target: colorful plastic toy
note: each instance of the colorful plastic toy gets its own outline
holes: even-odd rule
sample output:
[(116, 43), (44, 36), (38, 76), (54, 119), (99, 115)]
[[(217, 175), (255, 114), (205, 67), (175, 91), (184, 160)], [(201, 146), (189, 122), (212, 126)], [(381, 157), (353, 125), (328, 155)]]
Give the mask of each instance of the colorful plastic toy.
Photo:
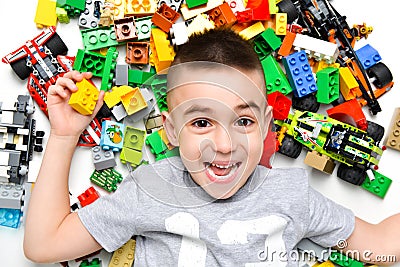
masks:
[(361, 185), (364, 181), (367, 173), (374, 180), (372, 171), (377, 169), (383, 150), (379, 145), (383, 136), (384, 128), (371, 122), (366, 132), (355, 127), (330, 118), (324, 115), (308, 112), (295, 111), (294, 115), (290, 114), (286, 120), (282, 121), (276, 120), (275, 123), (279, 126), (278, 135), (284, 136), (281, 140), (279, 151), (283, 154), (290, 157), (297, 158), (304, 146), (311, 150), (327, 156), (341, 163), (337, 172), (338, 177), (346, 181), (356, 185)]
[(85, 79), (81, 81), (76, 83), (77, 88), (78, 86), (78, 91), (72, 93), (69, 101), (69, 105), (75, 109), (75, 110), (84, 115), (91, 115), (93, 112), (96, 105), (99, 93), (98, 89), (92, 83)]
[(102, 129), (101, 133), (100, 146), (105, 150), (112, 150), (115, 152), (119, 152), (120, 149), (122, 149), (123, 143), (125, 125), (120, 123), (108, 120), (104, 120), (102, 124)]

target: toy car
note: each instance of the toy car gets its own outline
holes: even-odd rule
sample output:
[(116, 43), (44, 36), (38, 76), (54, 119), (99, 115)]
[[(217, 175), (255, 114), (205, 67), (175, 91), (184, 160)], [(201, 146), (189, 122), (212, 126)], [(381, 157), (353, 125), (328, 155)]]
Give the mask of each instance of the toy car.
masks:
[[(40, 109), (47, 115), (47, 96), (48, 88), (55, 83), (58, 78), (62, 76), (68, 71), (72, 70), (74, 57), (64, 56), (68, 51), (67, 47), (56, 31), (56, 27), (49, 27), (41, 32), (38, 36), (28, 41), (18, 49), (2, 58), (3, 63), (9, 64), (18, 77), (23, 80), (28, 79), (27, 87), (30, 94), (37, 103)], [(101, 131), (101, 122), (99, 122), (103, 117), (100, 118), (101, 115), (110, 116), (109, 110), (107, 113), (102, 112), (92, 121), (87, 130), (83, 132), (80, 138), (79, 145), (88, 146), (92, 146), (96, 145), (95, 141), (100, 139)], [(102, 110), (103, 112), (106, 107), (103, 107)]]
[(364, 181), (367, 174), (373, 176), (371, 169), (377, 170), (384, 147), (380, 147), (379, 144), (384, 134), (384, 128), (381, 126), (372, 122), (368, 123), (367, 131), (361, 130), (351, 125), (346, 124), (331, 118), (325, 115), (314, 113), (307, 111), (295, 111), (295, 114), (289, 114), (288, 118), (284, 120), (274, 120), (277, 127), (277, 137), (280, 143), (279, 152), (285, 155), (294, 158), (298, 158), (303, 146), (307, 147), (309, 150), (317, 152), (341, 163), (337, 172), (338, 177), (346, 181), (356, 185), (361, 185)]
[(5, 102), (0, 102), (0, 156), (1, 160), (0, 165), (0, 181), (8, 183), (22, 184), (24, 181), (28, 172), (29, 163), (32, 159), (33, 151), (42, 152), (42, 140), (44, 135), (44, 131), (36, 131), (36, 121), (29, 116), (34, 112), (34, 107), (31, 98), (27, 95), (20, 95), (16, 102), (7, 103)]

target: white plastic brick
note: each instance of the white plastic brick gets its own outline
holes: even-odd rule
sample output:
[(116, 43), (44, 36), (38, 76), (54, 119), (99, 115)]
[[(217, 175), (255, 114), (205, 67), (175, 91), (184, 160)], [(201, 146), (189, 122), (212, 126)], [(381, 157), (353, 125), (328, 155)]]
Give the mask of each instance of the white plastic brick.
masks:
[(0, 165), (4, 166), (8, 166), (9, 160), (9, 152), (1, 151), (0, 152)]
[(339, 54), (339, 50), (336, 44), (305, 35), (301, 34), (297, 34), (295, 39), (293, 45), (297, 51), (301, 50), (305, 51), (309, 58), (313, 58), (318, 61), (325, 60), (329, 64), (333, 64), (336, 60)]
[(14, 112), (10, 111), (2, 111), (2, 113), (0, 115), (0, 123), (5, 124), (13, 124), (14, 114)]

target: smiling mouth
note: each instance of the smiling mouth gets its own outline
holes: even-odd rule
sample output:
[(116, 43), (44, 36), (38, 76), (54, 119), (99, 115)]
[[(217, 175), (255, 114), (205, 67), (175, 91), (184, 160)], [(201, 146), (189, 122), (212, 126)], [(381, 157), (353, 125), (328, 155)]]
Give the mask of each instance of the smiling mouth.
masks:
[(238, 169), (241, 164), (240, 162), (236, 162), (238, 163), (223, 164), (209, 163), (205, 163), (205, 167), (207, 176), (209, 177), (211, 181), (219, 183), (225, 183), (229, 182), (234, 179), (236, 173)]

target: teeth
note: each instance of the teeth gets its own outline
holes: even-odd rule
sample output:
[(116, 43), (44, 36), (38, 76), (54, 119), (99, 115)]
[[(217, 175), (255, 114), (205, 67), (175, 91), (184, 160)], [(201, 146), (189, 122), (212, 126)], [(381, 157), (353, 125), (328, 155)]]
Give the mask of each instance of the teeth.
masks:
[(216, 167), (226, 169), (230, 168), (236, 164), (225, 165), (221, 165), (213, 163), (212, 163), (209, 165)]
[[(235, 173), (238, 168), (238, 164), (222, 165), (220, 165), (212, 163), (211, 164), (210, 163), (206, 169), (206, 170), (209, 174), (210, 175), (216, 179), (220, 180), (224, 180), (229, 178), (229, 177)], [(227, 175), (221, 176), (215, 174), (209, 166), (212, 166), (220, 168), (231, 168), (231, 169)]]

